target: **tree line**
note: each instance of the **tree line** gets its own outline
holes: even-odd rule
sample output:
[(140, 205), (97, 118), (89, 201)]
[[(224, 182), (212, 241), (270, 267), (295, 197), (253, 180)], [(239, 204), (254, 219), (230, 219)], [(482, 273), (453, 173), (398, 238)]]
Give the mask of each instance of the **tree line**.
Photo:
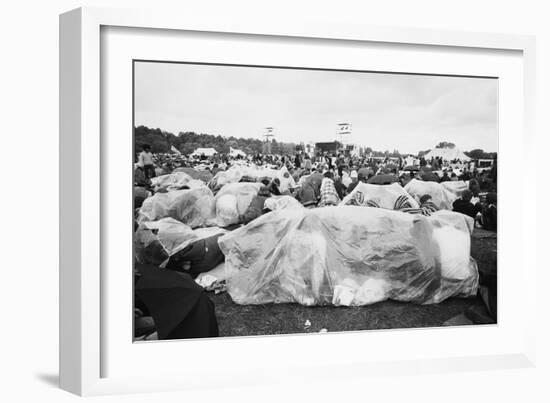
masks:
[[(198, 148), (213, 148), (219, 153), (228, 154), (231, 148), (239, 149), (248, 154), (256, 154), (265, 152), (265, 142), (259, 139), (247, 138), (226, 137), (219, 135), (215, 135), (191, 132), (180, 132), (176, 135), (158, 128), (151, 128), (144, 126), (139, 126), (134, 128), (134, 137), (135, 151), (139, 152), (144, 144), (150, 145), (153, 153), (165, 153), (170, 152), (172, 145), (183, 154), (188, 155)], [(274, 138), (271, 141), (271, 152), (274, 154), (294, 154), (296, 147), (296, 143), (277, 142)], [(492, 159), (496, 158), (496, 153), (489, 153), (479, 149), (463, 152), (471, 158), (478, 159)], [(375, 151), (371, 147), (367, 147), (364, 151), (367, 155), (379, 156), (398, 157), (401, 155), (398, 150)], [(452, 147), (456, 147), (452, 142), (440, 142), (435, 148)], [(419, 152), (420, 156), (426, 154), (429, 150)]]

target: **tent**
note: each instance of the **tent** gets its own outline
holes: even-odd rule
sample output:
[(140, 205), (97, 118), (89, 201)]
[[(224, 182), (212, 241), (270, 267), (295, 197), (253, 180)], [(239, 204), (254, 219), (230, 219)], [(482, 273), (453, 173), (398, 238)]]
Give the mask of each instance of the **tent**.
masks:
[(455, 147), (456, 148), (435, 148), (429, 151), (424, 157), (427, 161), (433, 158), (440, 157), (444, 160), (449, 161), (456, 160), (465, 161), (469, 161), (472, 159), (465, 155), (462, 151)]
[(241, 150), (230, 147), (230, 151), (229, 155), (234, 158), (237, 157), (241, 156), (242, 157), (246, 157), (246, 153)]
[(204, 155), (208, 157), (215, 155), (218, 152), (213, 148), (198, 148), (190, 155), (195, 156), (199, 156)]

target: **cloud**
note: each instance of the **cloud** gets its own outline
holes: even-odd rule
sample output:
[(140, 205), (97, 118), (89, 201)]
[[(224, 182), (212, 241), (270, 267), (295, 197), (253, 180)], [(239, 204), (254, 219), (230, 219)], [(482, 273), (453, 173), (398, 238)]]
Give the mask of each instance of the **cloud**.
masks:
[(265, 126), (275, 126), (277, 139), (281, 141), (330, 141), (336, 138), (336, 124), (343, 121), (351, 123), (354, 131), (347, 141), (384, 150), (398, 149), (403, 152), (415, 152), (432, 147), (440, 141), (452, 141), (465, 150), (480, 148), (490, 151), (497, 151), (497, 80), (490, 79), (308, 70), (157, 63), (138, 62), (135, 69), (135, 123), (164, 129), (172, 132), (193, 131), (228, 136), (261, 138)]

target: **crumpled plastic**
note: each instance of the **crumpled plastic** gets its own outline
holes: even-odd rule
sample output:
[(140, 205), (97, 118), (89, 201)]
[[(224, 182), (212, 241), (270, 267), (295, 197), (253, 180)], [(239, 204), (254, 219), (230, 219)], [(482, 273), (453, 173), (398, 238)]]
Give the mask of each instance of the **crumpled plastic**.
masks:
[(182, 172), (190, 176), (192, 179), (204, 181), (202, 182), (207, 183), (213, 178), (213, 175), (208, 171), (204, 169), (200, 170), (189, 167), (179, 167), (181, 168), (177, 168), (171, 173), (175, 173)]
[(173, 218), (193, 228), (212, 225), (214, 224), (214, 197), (211, 190), (204, 185), (193, 189), (177, 190), (164, 193), (157, 193), (145, 200), (138, 214), (138, 222), (153, 221), (168, 217)]
[(245, 213), (255, 195), (257, 195), (259, 190), (263, 185), (260, 183), (242, 182), (226, 184), (220, 189), (214, 198), (213, 202), (214, 210), (216, 217), (216, 224), (219, 226), (226, 226), (239, 223), (239, 216), (241, 216)]
[[(225, 268), (235, 273), (227, 280), (227, 291), (236, 304), (297, 303), (304, 305), (338, 305), (353, 306), (366, 305), (389, 299), (423, 304), (438, 303), (452, 296), (467, 297), (476, 295), (479, 279), (476, 262), (470, 258), (469, 238), (473, 220), (460, 214), (448, 211), (435, 213), (429, 217), (378, 208), (355, 206), (340, 206), (313, 209), (279, 210), (263, 215), (249, 224), (221, 237), (218, 242), (226, 258)], [(450, 251), (451, 244), (456, 246)]]
[(304, 208), (302, 204), (292, 196), (283, 195), (285, 196), (274, 196), (270, 197), (265, 201), (264, 208), (272, 211), (282, 209), (300, 209)]
[(173, 173), (155, 177), (151, 179), (151, 185), (155, 191), (163, 190), (170, 191), (174, 190), (178, 190), (185, 186), (192, 188), (200, 187), (206, 185), (203, 181), (193, 178), (185, 172), (173, 172)]
[(207, 185), (215, 192), (222, 188), (224, 186), (231, 183), (236, 183), (245, 177), (254, 182), (258, 182), (265, 178), (271, 179), (278, 178), (280, 182), (279, 191), (285, 192), (296, 186), (296, 182), (285, 166), (280, 169), (275, 169), (265, 166), (258, 166), (254, 164), (248, 164), (243, 163), (239, 164), (235, 164), (225, 171), (219, 171)]
[[(419, 200), (423, 195), (427, 194), (431, 196), (431, 200), (439, 209), (452, 210), (452, 203), (460, 196), (458, 196), (447, 188), (453, 185), (445, 185), (435, 182), (427, 182), (413, 179), (405, 185), (404, 190), (417, 200)], [(452, 182), (443, 182), (447, 184)]]
[(136, 259), (139, 263), (154, 264), (165, 267), (171, 257), (188, 246), (202, 239), (205, 239), (219, 234), (223, 234), (228, 231), (219, 227), (198, 228), (194, 230), (190, 227), (172, 218), (164, 218), (157, 221), (148, 221), (141, 223), (136, 231), (134, 239), (134, 250)]
[(404, 188), (400, 184), (396, 183), (389, 185), (382, 185), (368, 184), (363, 182), (359, 182), (353, 191), (344, 198), (340, 203), (340, 205), (348, 205), (351, 200), (355, 200), (358, 205), (366, 206), (368, 201), (375, 201), (381, 208), (393, 210), (397, 199), (401, 196), (406, 196), (412, 208), (419, 208), (418, 202), (406, 192)]
[(469, 189), (469, 181), (447, 181), (445, 182), (440, 182), (441, 186), (450, 192), (454, 194), (455, 200), (460, 197), (461, 197), (464, 191)]

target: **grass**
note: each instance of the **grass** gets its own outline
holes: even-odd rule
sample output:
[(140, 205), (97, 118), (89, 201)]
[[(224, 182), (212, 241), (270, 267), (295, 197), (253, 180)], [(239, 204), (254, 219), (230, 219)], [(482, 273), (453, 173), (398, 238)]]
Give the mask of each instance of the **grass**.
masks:
[[(315, 333), (324, 328), (330, 332), (358, 330), (433, 327), (442, 326), (444, 322), (472, 307), (480, 312), (487, 313), (486, 308), (479, 296), (465, 299), (451, 298), (438, 304), (422, 305), (392, 301), (386, 301), (363, 307), (338, 307), (330, 306), (308, 307), (297, 304), (273, 304), (244, 306), (235, 304), (227, 293), (215, 294), (209, 294), (216, 307), (220, 336), (239, 336), (305, 333)], [(480, 273), (496, 273), (496, 233), (475, 229), (472, 239), (471, 255), (476, 259)], [(307, 319), (312, 325), (306, 329), (304, 325)]]

